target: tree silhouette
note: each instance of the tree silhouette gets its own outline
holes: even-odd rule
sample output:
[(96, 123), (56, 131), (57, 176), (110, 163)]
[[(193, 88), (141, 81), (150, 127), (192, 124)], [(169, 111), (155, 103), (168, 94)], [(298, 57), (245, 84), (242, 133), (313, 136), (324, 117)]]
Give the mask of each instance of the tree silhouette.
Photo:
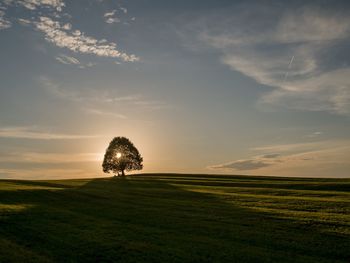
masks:
[(108, 173), (111, 171), (115, 174), (125, 176), (125, 171), (137, 170), (141, 170), (143, 167), (143, 159), (137, 149), (129, 139), (125, 137), (115, 137), (110, 143), (108, 147), (104, 156), (103, 165), (102, 163), (103, 172)]

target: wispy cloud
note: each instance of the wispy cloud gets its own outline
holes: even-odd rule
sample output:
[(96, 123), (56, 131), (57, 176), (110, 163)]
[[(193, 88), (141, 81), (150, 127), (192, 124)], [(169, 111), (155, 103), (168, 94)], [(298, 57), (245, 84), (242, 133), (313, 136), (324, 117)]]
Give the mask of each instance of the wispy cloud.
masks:
[(11, 4), (20, 5), (30, 10), (35, 10), (42, 7), (50, 7), (55, 9), (56, 11), (61, 12), (63, 7), (65, 6), (65, 5), (64, 1), (60, 0), (4, 0), (9, 4)]
[(89, 62), (88, 63), (84, 63), (83, 65), (82, 62), (79, 66), (79, 68), (85, 69), (83, 68), (89, 68), (97, 65), (97, 63)]
[(74, 57), (61, 54), (62, 55), (60, 55), (56, 57), (55, 58), (55, 59), (63, 64), (72, 64), (79, 65), (80, 63), (80, 61), (76, 58)]
[(106, 57), (119, 58), (125, 61), (133, 62), (139, 60), (139, 58), (133, 54), (129, 55), (125, 53), (121, 52), (116, 49), (116, 44), (112, 42), (105, 42), (105, 40), (98, 40), (92, 37), (86, 36), (81, 31), (77, 30), (73, 31), (69, 30), (65, 30), (59, 22), (55, 21), (48, 17), (40, 17), (40, 22), (33, 22), (37, 29), (45, 34), (45, 39), (59, 47), (66, 48), (72, 51), (81, 53), (92, 54), (99, 56)]
[(16, 175), (16, 171), (12, 169), (0, 169), (0, 174), (1, 178), (12, 178), (10, 177)]
[(54, 164), (73, 163), (90, 162), (94, 162), (101, 161), (102, 155), (99, 153), (58, 153), (26, 152), (14, 152), (12, 153), (0, 154), (0, 162), (5, 163), (47, 163)]
[(272, 165), (272, 163), (264, 162), (263, 160), (253, 159), (248, 159), (246, 160), (239, 160), (223, 164), (211, 166), (208, 168), (213, 169), (220, 169), (239, 170), (237, 171), (246, 170), (255, 170), (264, 167)]
[(120, 19), (119, 18), (115, 16), (115, 14), (117, 10), (113, 10), (109, 12), (107, 12), (104, 14), (105, 22), (109, 24), (115, 23), (119, 23), (120, 21)]
[(118, 8), (124, 13), (127, 14), (127, 8), (123, 7)]
[(84, 139), (89, 139), (99, 137), (96, 135), (88, 135), (74, 134), (56, 133), (42, 130), (35, 127), (0, 127), (0, 138), (17, 138), (24, 139), (47, 140), (61, 140)]
[(261, 105), (269, 104), (287, 107), (293, 109), (317, 111), (325, 111), (345, 115), (350, 115), (350, 82), (348, 77), (350, 73), (350, 68), (343, 64), (332, 63), (324, 54), (330, 54), (336, 52), (348, 52), (343, 45), (337, 45), (350, 40), (350, 18), (346, 12), (322, 11), (316, 8), (307, 8), (295, 10), (281, 10), (277, 7), (267, 7), (257, 4), (241, 11), (233, 15), (218, 19), (219, 14), (208, 16), (194, 27), (200, 42), (221, 51), (221, 62), (232, 69), (252, 78), (258, 83), (276, 88), (270, 93), (264, 95), (260, 101)]
[(18, 22), (22, 25), (26, 26), (31, 25), (31, 21), (27, 19), (19, 18), (18, 17)]
[(10, 28), (12, 24), (10, 21), (5, 18), (5, 13), (4, 11), (0, 9), (0, 30)]
[[(11, 24), (11, 20), (5, 19), (5, 10), (9, 7), (16, 7), (21, 6), (26, 8), (28, 14), (23, 17), (14, 18), (16, 21), (23, 25), (31, 25), (37, 30), (43, 33), (47, 41), (61, 48), (65, 48), (77, 53), (86, 54), (92, 54), (101, 57), (117, 58), (125, 62), (131, 62), (138, 61), (139, 57), (133, 54), (128, 54), (119, 50), (116, 43), (108, 41), (105, 39), (97, 39), (91, 36), (86, 35), (85, 33), (73, 27), (71, 23), (64, 23), (60, 21), (62, 17), (71, 17), (62, 11), (65, 6), (65, 2), (62, 0), (5, 0), (4, 5), (0, 5), (0, 29), (10, 28)], [(115, 11), (104, 14), (108, 23), (113, 23), (120, 22), (118, 18), (113, 16)], [(58, 56), (57, 60), (63, 63), (68, 61), (64, 58)], [(45, 12), (45, 16), (41, 15)]]
[(251, 148), (252, 151), (257, 152), (261, 152), (267, 154), (272, 154), (277, 152), (280, 153), (295, 153), (306, 152), (324, 149), (338, 148), (348, 144), (350, 142), (338, 140), (326, 140), (324, 141), (302, 142), (298, 143), (276, 144), (262, 146)]
[(324, 133), (320, 131), (317, 131), (306, 135), (305, 137), (310, 138), (315, 138), (320, 136)]
[(116, 17), (112, 18), (114, 17), (110, 17), (106, 19), (105, 22), (109, 24), (118, 23), (120, 22), (120, 19)]
[(266, 154), (261, 157), (264, 158), (269, 158), (267, 159), (279, 157), (282, 155), (278, 153), (269, 153), (271, 154)]
[[(97, 89), (93, 89), (85, 88), (84, 90), (72, 89), (65, 88), (49, 79), (45, 77), (41, 77), (40, 81), (45, 89), (52, 94), (57, 97), (75, 102), (79, 102), (82, 109), (87, 113), (86, 109), (93, 109), (93, 112), (90, 111), (89, 113), (104, 115), (111, 115), (116, 114), (115, 117), (119, 116), (119, 118), (126, 117), (122, 114), (116, 113), (105, 109), (108, 105), (112, 106), (116, 104), (125, 105), (133, 105), (143, 109), (150, 110), (159, 110), (172, 108), (172, 105), (163, 101), (157, 100), (148, 99), (140, 94), (136, 94), (117, 96), (116, 91)], [(102, 109), (97, 108), (98, 106), (103, 107)]]
[(107, 11), (104, 15), (105, 18), (114, 16), (116, 12), (116, 10), (111, 10), (113, 11), (108, 12)]
[(56, 96), (60, 98), (70, 100), (75, 102), (94, 103), (94, 104), (99, 103), (112, 103), (127, 102), (131, 103), (142, 99), (140, 95), (136, 95), (118, 96), (113, 92), (106, 90), (86, 88), (83, 90), (66, 88), (59, 84), (46, 77), (40, 77), (39, 81), (47, 91)]
[(169, 109), (173, 106), (167, 103), (162, 101), (152, 100), (136, 100), (138, 101), (134, 101), (134, 104), (138, 106), (142, 107), (146, 109), (152, 110), (156, 110)]
[(97, 63), (89, 62), (86, 63), (82, 62), (77, 58), (72, 56), (68, 56), (63, 54), (61, 54), (57, 56), (56, 55), (55, 59), (62, 64), (67, 65), (74, 65), (82, 69), (89, 68), (94, 66), (98, 64)]
[[(249, 158), (237, 160), (221, 164), (209, 166), (208, 168), (212, 169), (232, 172), (237, 171), (246, 171), (255, 174), (275, 174), (293, 176), (348, 176), (348, 174), (344, 173), (344, 169), (339, 169), (339, 167), (350, 167), (350, 161), (348, 157), (350, 153), (350, 141), (344, 140), (329, 140), (327, 141), (319, 141), (303, 143), (280, 144), (257, 147), (251, 149), (254, 155)], [(333, 169), (333, 174), (326, 174)], [(323, 170), (326, 166), (327, 170)]]
[(128, 11), (127, 8), (120, 6), (116, 7), (118, 8), (112, 10), (105, 13), (104, 13), (103, 17), (106, 23), (110, 24), (117, 23), (124, 21), (122, 24), (126, 25), (130, 24), (126, 21), (134, 21), (135, 19), (135, 17), (129, 18), (127, 16)]
[(125, 115), (118, 113), (106, 111), (101, 110), (97, 109), (90, 108), (86, 108), (85, 111), (90, 114), (98, 115), (102, 116), (113, 117), (121, 119), (127, 119), (127, 117)]

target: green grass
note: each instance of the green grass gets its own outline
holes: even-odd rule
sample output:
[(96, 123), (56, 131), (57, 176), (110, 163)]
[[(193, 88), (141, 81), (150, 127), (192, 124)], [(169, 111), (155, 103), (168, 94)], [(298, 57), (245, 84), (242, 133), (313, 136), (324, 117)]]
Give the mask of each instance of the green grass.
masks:
[(260, 177), (162, 174), (156, 175), (148, 174), (120, 178), (49, 181), (34, 181), (0, 180), (0, 262), (182, 262), (350, 262), (350, 179), (315, 179)]

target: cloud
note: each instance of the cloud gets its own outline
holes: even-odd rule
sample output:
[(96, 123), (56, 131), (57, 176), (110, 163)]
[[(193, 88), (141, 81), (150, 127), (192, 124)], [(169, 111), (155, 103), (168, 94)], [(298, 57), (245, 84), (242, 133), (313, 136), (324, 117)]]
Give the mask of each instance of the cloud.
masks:
[[(236, 160), (222, 164), (214, 165), (207, 167), (210, 169), (226, 171), (248, 171), (253, 174), (281, 175), (290, 176), (326, 176), (345, 177), (349, 176), (348, 170), (343, 167), (350, 167), (350, 161), (348, 157), (350, 154), (350, 140), (329, 140), (327, 141), (320, 141), (301, 143), (282, 144), (270, 145), (252, 148), (253, 156), (249, 158), (245, 159)], [(333, 174), (328, 173), (333, 169)]]
[(55, 58), (55, 59), (63, 64), (72, 64), (79, 65), (80, 63), (80, 61), (74, 57), (69, 56), (61, 54), (62, 55), (60, 55), (56, 57)]
[(56, 133), (45, 131), (40, 130), (34, 127), (3, 127), (1, 128), (0, 129), (0, 138), (13, 138), (24, 139), (47, 140), (62, 140), (85, 139), (89, 139), (99, 137), (95, 135), (82, 135), (72, 134)]
[(96, 65), (97, 65), (97, 63), (89, 62), (88, 63), (82, 64), (79, 65), (79, 68), (83, 68), (81, 69), (92, 67)]
[(25, 19), (19, 18), (18, 21), (21, 25), (28, 26), (26, 25), (31, 25), (31, 21), (27, 19)]
[(117, 17), (115, 17), (115, 14), (117, 10), (113, 10), (109, 12), (107, 12), (104, 14), (105, 22), (109, 24), (116, 23), (118, 23), (122, 21)]
[(20, 5), (30, 10), (35, 10), (38, 8), (43, 8), (41, 7), (48, 8), (46, 7), (53, 8), (60, 13), (65, 5), (65, 3), (61, 0), (6, 0), (7, 4), (11, 4)]
[(45, 34), (45, 39), (50, 42), (61, 48), (66, 48), (74, 52), (81, 53), (89, 54), (93, 54), (99, 56), (106, 57), (119, 58), (125, 61), (131, 62), (140, 60), (139, 58), (133, 54), (129, 55), (125, 53), (121, 52), (116, 49), (116, 44), (112, 42), (107, 42), (104, 40), (98, 40), (92, 37), (86, 36), (81, 31), (77, 30), (73, 31), (65, 29), (59, 22), (55, 21), (48, 17), (44, 17), (42, 16), (38, 22), (33, 22), (33, 23), (37, 29)]
[(76, 58), (72, 56), (69, 56), (62, 54), (59, 55), (54, 58), (59, 62), (66, 65), (75, 65), (82, 69), (83, 69), (95, 66), (97, 64), (92, 62), (84, 63), (83, 63)]
[(107, 11), (104, 15), (105, 18), (114, 16), (116, 12), (116, 10), (111, 10), (113, 11), (108, 12)]
[(8, 20), (5, 17), (5, 13), (4, 11), (0, 9), (0, 30), (6, 29), (11, 27), (12, 23)]
[(318, 131), (311, 133), (305, 136), (305, 137), (309, 138), (313, 138), (321, 136), (323, 133), (324, 132)]
[[(219, 14), (209, 16), (200, 22), (201, 26), (194, 27), (200, 42), (219, 51), (221, 55), (220, 61), (231, 68), (253, 79), (257, 82), (275, 88), (272, 92), (266, 94), (259, 100), (260, 105), (274, 105), (291, 109), (315, 111), (326, 111), (342, 115), (350, 115), (350, 81), (348, 77), (350, 73), (350, 67), (343, 63), (336, 62), (330, 58), (329, 54), (349, 53), (347, 47), (350, 40), (350, 18), (347, 12), (326, 10), (322, 10), (315, 8), (290, 9), (286, 10), (275, 7), (266, 8), (257, 4), (254, 8), (250, 6), (249, 11), (238, 10), (234, 15), (227, 16), (223, 15), (218, 19)], [(345, 61), (345, 58), (340, 58), (340, 61)]]
[(0, 175), (2, 179), (7, 178), (12, 178), (10, 177), (16, 174), (16, 171), (12, 169), (0, 169)]
[[(92, 54), (101, 57), (117, 58), (126, 62), (130, 62), (139, 61), (139, 57), (133, 54), (128, 54), (119, 50), (116, 43), (107, 41), (106, 39), (97, 39), (91, 36), (89, 36), (77, 29), (73, 30), (72, 24), (68, 22), (62, 23), (59, 21), (62, 17), (71, 18), (69, 14), (62, 12), (65, 3), (61, 0), (5, 0), (2, 6), (0, 2), (0, 30), (11, 27), (11, 21), (5, 18), (5, 10), (10, 7), (15, 8), (22, 6), (29, 10), (20, 17), (15, 19), (20, 25), (31, 25), (37, 30), (43, 33), (47, 41), (61, 48), (66, 48), (74, 52), (84, 54)], [(112, 17), (117, 10), (105, 13), (106, 23), (116, 23), (121, 21), (116, 17)], [(61, 58), (59, 61), (66, 60)], [(84, 68), (87, 66), (82, 66), (80, 67)], [(45, 16), (42, 15), (44, 12)]]
[(120, 19), (116, 17), (114, 18), (110, 17), (106, 19), (105, 22), (109, 24), (115, 23), (119, 23), (120, 21)]
[(118, 8), (124, 13), (127, 14), (127, 8), (123, 7)]
[(172, 105), (170, 105), (167, 103), (162, 101), (152, 100), (144, 100), (141, 99), (139, 100), (134, 101), (134, 102), (135, 105), (140, 106), (146, 109), (153, 110), (159, 110), (172, 108)]
[(48, 163), (52, 164), (57, 163), (57, 164), (64, 163), (74, 163), (89, 162), (93, 162), (100, 161), (101, 157), (101, 153), (74, 153), (76, 154), (68, 153), (52, 153), (30, 152), (14, 152), (12, 153), (0, 154), (0, 162), (5, 163)]
[(96, 106), (96, 103), (113, 103), (126, 102), (130, 103), (141, 100), (141, 95), (116, 96), (115, 93), (107, 90), (95, 89), (91, 89), (87, 88), (83, 90), (65, 88), (49, 79), (46, 77), (40, 77), (39, 81), (47, 91), (56, 96), (60, 98), (70, 100), (76, 102), (92, 103)]
[(125, 115), (113, 112), (105, 111), (97, 109), (89, 108), (85, 109), (85, 111), (90, 114), (93, 114), (102, 116), (113, 117), (121, 119), (127, 119), (127, 117)]
[(347, 76), (350, 74), (350, 68), (345, 68), (323, 73), (322, 74), (298, 81), (294, 81), (294, 85), (290, 84), (281, 89), (276, 90), (263, 96), (260, 101), (263, 103), (267, 103), (294, 109), (317, 111), (326, 111), (343, 115), (350, 115), (350, 83)]
[(247, 159), (249, 160), (239, 160), (231, 162), (224, 164), (216, 165), (209, 167), (212, 169), (227, 169), (240, 170), (238, 171), (245, 170), (253, 170), (268, 166), (272, 165), (273, 164), (269, 163), (259, 160), (251, 159)]
[(67, 31), (72, 29), (72, 25), (69, 23), (67, 23), (63, 25), (62, 28), (62, 29), (67, 30)]
[[(114, 113), (110, 111), (103, 109), (109, 106), (113, 106), (117, 104), (124, 105), (133, 105), (141, 108), (147, 110), (160, 110), (172, 108), (172, 105), (162, 101), (158, 100), (151, 100), (146, 98), (140, 94), (135, 94), (123, 96), (118, 96), (115, 91), (106, 90), (98, 89), (92, 89), (86, 88), (83, 90), (71, 89), (65, 88), (58, 84), (45, 77), (41, 77), (39, 81), (43, 84), (43, 86), (46, 90), (52, 94), (57, 97), (75, 102), (79, 102), (81, 105), (83, 110), (87, 113), (86, 109), (93, 109), (93, 112), (90, 111), (89, 113), (104, 115), (115, 115), (115, 117), (119, 116), (121, 118), (126, 116)], [(101, 109), (97, 108), (99, 105)]]
[(277, 153), (273, 153), (271, 154), (266, 154), (261, 157), (264, 158), (269, 158), (267, 159), (271, 158), (275, 158), (281, 156), (281, 154)]
[(346, 142), (339, 140), (328, 140), (326, 141), (303, 142), (297, 143), (279, 144), (275, 144), (262, 146), (251, 148), (252, 151), (257, 152), (261, 152), (267, 154), (273, 154), (277, 152), (281, 154), (284, 153), (290, 153), (288, 154), (295, 153), (308, 152), (318, 150), (326, 149), (330, 149), (335, 147), (337, 148), (348, 144), (350, 142), (344, 141)]
[[(127, 14), (128, 12), (128, 10), (127, 9), (123, 7), (119, 7), (118, 10), (116, 9), (110, 11), (105, 13), (103, 17), (104, 17), (106, 23), (111, 24), (115, 23), (119, 23), (121, 22), (121, 18)], [(131, 21), (133, 21), (135, 20), (134, 16), (132, 19), (131, 17)], [(117, 18), (116, 13), (120, 13), (119, 14)], [(128, 24), (128, 22), (124, 22), (123, 24)]]

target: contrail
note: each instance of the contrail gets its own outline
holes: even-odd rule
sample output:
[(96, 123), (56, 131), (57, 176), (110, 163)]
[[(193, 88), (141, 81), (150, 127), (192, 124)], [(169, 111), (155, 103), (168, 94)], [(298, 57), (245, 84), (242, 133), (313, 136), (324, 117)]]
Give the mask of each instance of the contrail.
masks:
[(294, 59), (294, 55), (293, 55), (288, 66), (288, 69), (290, 69)]
[(291, 67), (294, 59), (294, 55), (293, 55), (289, 63), (287, 72), (286, 73), (283, 81), (285, 81), (288, 76), (289, 72), (289, 70)]

